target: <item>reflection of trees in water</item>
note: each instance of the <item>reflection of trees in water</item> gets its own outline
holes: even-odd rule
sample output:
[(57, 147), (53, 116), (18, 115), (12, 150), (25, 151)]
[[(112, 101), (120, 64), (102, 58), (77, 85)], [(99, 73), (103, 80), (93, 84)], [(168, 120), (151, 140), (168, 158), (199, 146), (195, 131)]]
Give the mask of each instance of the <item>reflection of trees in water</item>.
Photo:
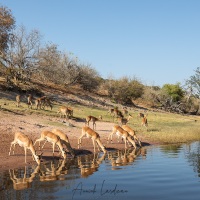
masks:
[(190, 165), (192, 165), (195, 172), (197, 172), (199, 178), (200, 176), (200, 141), (194, 143), (190, 145), (188, 145), (188, 146), (186, 154), (186, 156)]
[(181, 151), (182, 149), (182, 145), (180, 144), (176, 144), (172, 145), (164, 145), (160, 147), (160, 151), (167, 154), (168, 155), (170, 155), (172, 157), (178, 157), (178, 155)]

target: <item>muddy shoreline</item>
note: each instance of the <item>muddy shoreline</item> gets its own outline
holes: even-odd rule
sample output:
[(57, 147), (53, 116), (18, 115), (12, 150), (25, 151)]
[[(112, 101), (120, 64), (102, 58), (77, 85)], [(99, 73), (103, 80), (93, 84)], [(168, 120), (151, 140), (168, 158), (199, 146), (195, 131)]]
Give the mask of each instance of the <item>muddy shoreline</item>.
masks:
[[(16, 144), (15, 155), (9, 156), (10, 145), (14, 138), (14, 134), (17, 130), (27, 135), (34, 141), (40, 137), (40, 133), (44, 130), (48, 130), (50, 131), (55, 128), (58, 128), (68, 135), (72, 148), (74, 148), (77, 155), (82, 155), (90, 153), (93, 153), (93, 145), (91, 139), (85, 138), (82, 141), (82, 145), (80, 149), (78, 149), (77, 143), (81, 133), (81, 128), (86, 124), (83, 122), (77, 122), (73, 120), (71, 122), (73, 125), (73, 127), (68, 127), (60, 118), (56, 117), (52, 117), (33, 114), (25, 114), (13, 113), (7, 112), (0, 110), (0, 131), (1, 135), (0, 140), (0, 172), (5, 170), (17, 168), (26, 166), (31, 165), (38, 165), (32, 158), (31, 153), (28, 149), (27, 154), (27, 163), (24, 162), (24, 149)], [(108, 135), (111, 131), (114, 123), (98, 121), (96, 130), (99, 134), (102, 142), (108, 150), (120, 149), (124, 149), (124, 143), (118, 143), (116, 138), (113, 139), (113, 144), (107, 144), (107, 139)], [(46, 144), (43, 150), (43, 159), (44, 163), (47, 159), (52, 159), (52, 148), (51, 144)], [(59, 156), (58, 151), (56, 148), (55, 155), (55, 159), (60, 159), (60, 154)], [(144, 140), (146, 138), (140, 138), (143, 144), (152, 144)], [(52, 126), (53, 122), (60, 123), (60, 126)], [(38, 146), (36, 144), (35, 149), (38, 150)], [(72, 156), (68, 155), (69, 159)]]

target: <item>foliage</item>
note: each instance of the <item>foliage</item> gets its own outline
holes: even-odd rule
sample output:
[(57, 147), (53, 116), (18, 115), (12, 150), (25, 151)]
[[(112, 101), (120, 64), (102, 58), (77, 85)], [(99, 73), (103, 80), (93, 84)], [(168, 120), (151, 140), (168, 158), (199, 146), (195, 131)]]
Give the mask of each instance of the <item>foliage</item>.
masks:
[(69, 87), (73, 85), (78, 85), (83, 89), (92, 92), (98, 92), (104, 95), (108, 95), (114, 103), (127, 104), (132, 104), (134, 100), (140, 98), (149, 105), (155, 107), (159, 107), (168, 111), (183, 113), (188, 112), (196, 112), (198, 105), (197, 98), (199, 98), (200, 92), (200, 68), (195, 69), (195, 73), (186, 83), (190, 91), (185, 92), (181, 87), (180, 84), (166, 84), (161, 88), (157, 86), (144, 86), (140, 81), (135, 78), (124, 77), (117, 79), (110, 78), (105, 81), (94, 68), (89, 65), (81, 64), (77, 57), (71, 57), (71, 55), (65, 52), (61, 52), (56, 44), (50, 43), (46, 44), (41, 41), (41, 36), (38, 30), (33, 30), (28, 33), (23, 25), (16, 30), (14, 30), (15, 20), (10, 10), (5, 7), (0, 7), (0, 74), (5, 76), (8, 85), (11, 86), (20, 87), (21, 82), (27, 84), (31, 84), (33, 80), (49, 84), (50, 83), (65, 87)]
[(67, 54), (60, 51), (58, 49), (57, 45), (53, 44), (49, 44), (42, 48), (41, 47), (38, 57), (37, 77), (43, 80), (44, 81), (53, 82), (53, 83), (62, 85), (67, 86), (67, 87), (75, 84), (79, 84), (84, 90), (88, 90), (90, 91), (94, 89), (99, 86), (98, 78), (99, 76), (96, 70), (89, 66), (83, 65), (78, 63), (77, 59), (72, 58)]
[(134, 99), (141, 97), (141, 96), (143, 93), (144, 87), (142, 83), (141, 83), (136, 79), (130, 79), (127, 77), (123, 77), (123, 78), (116, 80), (107, 80), (105, 83), (104, 88), (107, 89), (108, 93), (108, 96), (114, 100), (115, 102), (123, 104), (131, 104)]
[(0, 9), (0, 48), (1, 56), (4, 56), (2, 55), (6, 50), (8, 46), (7, 47), (7, 43), (9, 39), (11, 30), (13, 29), (15, 24), (15, 20), (13, 16), (12, 17), (11, 9), (10, 11), (7, 7), (1, 6)]
[(167, 84), (163, 85), (162, 89), (165, 93), (171, 97), (172, 101), (176, 102), (181, 100), (184, 95), (184, 92), (182, 88), (181, 88), (179, 83), (175, 84)]
[(195, 74), (189, 78), (186, 82), (186, 84), (188, 87), (190, 91), (188, 92), (191, 93), (198, 95), (199, 98), (200, 92), (200, 67), (199, 67), (195, 70)]
[(148, 105), (152, 107), (159, 107), (161, 102), (161, 95), (162, 97), (161, 92), (162, 94), (160, 87), (156, 86), (147, 86), (145, 87), (144, 88), (144, 92), (142, 96), (142, 99), (146, 102), (148, 102)]
[(38, 31), (34, 30), (29, 33), (27, 33), (26, 28), (22, 26), (14, 32), (13, 33), (12, 40), (9, 41), (8, 45), (8, 49), (6, 55), (6, 62), (7, 72), (6, 70), (7, 81), (11, 81), (13, 78), (16, 84), (17, 82), (18, 81), (26, 81), (30, 79), (31, 71), (32, 73), (32, 68), (34, 68), (37, 63), (37, 59), (38, 51), (40, 44), (40, 37), (41, 37)]
[(40, 50), (38, 56), (37, 77), (40, 80), (47, 82), (52, 82), (56, 84), (68, 86), (71, 85), (76, 84), (79, 78), (80, 74), (80, 68), (77, 63), (76, 59), (71, 59), (67, 54), (62, 52), (58, 50), (58, 46), (55, 44), (46, 44), (44, 47), (40, 48)]
[(99, 87), (101, 78), (100, 77), (97, 71), (93, 68), (89, 66), (85, 65), (81, 65), (80, 72), (80, 77), (78, 82), (84, 90), (93, 91), (97, 89)]

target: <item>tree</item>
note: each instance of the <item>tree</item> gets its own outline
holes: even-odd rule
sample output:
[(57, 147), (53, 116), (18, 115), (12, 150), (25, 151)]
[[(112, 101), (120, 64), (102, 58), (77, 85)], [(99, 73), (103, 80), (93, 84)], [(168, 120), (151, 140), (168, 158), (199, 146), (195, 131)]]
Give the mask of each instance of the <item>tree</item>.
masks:
[(7, 42), (8, 44), (9, 37), (11, 32), (14, 28), (15, 24), (15, 20), (13, 16), (12, 15), (11, 10), (10, 10), (6, 7), (1, 6), (0, 9), (0, 46), (1, 58), (2, 58), (4, 54), (8, 47)]
[(29, 78), (32, 71), (32, 69), (34, 69), (38, 62), (37, 58), (40, 46), (41, 38), (39, 31), (35, 30), (30, 31), (28, 34), (24, 26), (22, 26), (14, 32), (12, 38), (13, 39), (9, 41), (8, 49), (6, 55), (7, 69), (8, 67), (7, 74), (7, 75), (16, 80), (25, 80)]
[(199, 98), (200, 94), (200, 67), (199, 67), (195, 70), (195, 74), (192, 76), (187, 80), (186, 81), (186, 86), (187, 86), (189, 90), (188, 92), (190, 95), (191, 97), (191, 94), (197, 95)]
[(144, 89), (144, 85), (141, 83), (136, 79), (131, 79), (127, 77), (123, 77), (118, 80), (109, 79), (103, 84), (105, 84), (104, 88), (107, 89), (109, 97), (115, 101), (115, 102), (125, 104), (132, 104), (132, 100), (136, 99), (142, 96)]
[(162, 88), (162, 89), (166, 94), (170, 96), (172, 101), (175, 102), (180, 101), (184, 95), (184, 91), (183, 90), (180, 86), (180, 83), (176, 83), (178, 84), (164, 84)]
[(58, 84), (61, 82), (62, 82), (62, 76), (59, 78), (58, 76), (62, 73), (59, 73), (60, 63), (61, 57), (61, 53), (58, 49), (57, 45), (53, 44), (47, 44), (42, 48), (40, 48), (38, 55), (38, 61), (36, 77), (35, 78), (42, 81), (47, 81), (52, 82)]
[[(197, 67), (196, 71), (195, 69), (195, 73), (192, 77), (191, 75), (190, 77), (187, 81), (186, 79), (186, 84), (185, 84), (187, 88), (187, 102), (190, 102), (191, 97), (196, 97), (198, 100), (200, 97), (200, 67)], [(200, 107), (199, 105), (197, 112), (196, 110), (196, 114), (199, 114), (200, 112)], [(200, 105), (200, 100), (199, 103)]]
[(76, 59), (70, 57), (69, 55), (58, 50), (58, 46), (55, 44), (46, 44), (45, 47), (41, 48), (38, 57), (38, 58), (37, 78), (39, 78), (43, 81), (47, 81), (62, 85), (69, 86), (77, 83), (80, 78), (80, 67)]
[(8, 42), (11, 36), (11, 31), (14, 29), (15, 25), (15, 20), (13, 16), (12, 15), (11, 11), (6, 7), (1, 6), (0, 9), (0, 73), (5, 74), (6, 68), (6, 51), (8, 48)]
[(154, 107), (160, 107), (162, 105), (162, 101), (163, 101), (161, 98), (162, 94), (161, 96), (161, 90), (159, 86), (145, 86), (144, 88), (144, 92), (142, 96), (142, 99), (146, 102), (147, 102), (148, 105)]
[(80, 74), (78, 82), (84, 90), (93, 91), (97, 89), (99, 87), (101, 78), (100, 77), (97, 71), (89, 65), (81, 65), (80, 68)]

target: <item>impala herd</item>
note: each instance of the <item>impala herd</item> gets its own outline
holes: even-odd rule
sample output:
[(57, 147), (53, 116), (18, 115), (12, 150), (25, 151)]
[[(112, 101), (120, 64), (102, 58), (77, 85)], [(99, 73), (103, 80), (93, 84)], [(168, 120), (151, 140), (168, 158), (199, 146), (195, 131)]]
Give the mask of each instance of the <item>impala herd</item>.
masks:
[[(66, 159), (67, 156), (66, 151), (68, 151), (75, 158), (75, 150), (71, 147), (69, 139), (67, 135), (58, 129), (54, 129), (50, 131), (45, 130), (41, 132), (40, 138), (36, 139), (34, 143), (28, 136), (20, 132), (15, 133), (13, 142), (11, 142), (9, 154), (10, 155), (13, 148), (13, 155), (14, 153), (14, 149), (16, 144), (24, 148), (25, 154), (25, 163), (27, 162), (26, 157), (28, 148), (31, 152), (33, 158), (40, 166), (42, 154), (37, 154), (35, 148), (36, 143), (39, 143), (39, 150), (43, 149), (47, 141), (52, 144), (53, 152), (53, 157), (54, 155), (56, 145), (63, 158)], [(127, 109), (123, 109), (124, 113), (117, 109), (119, 108), (109, 109), (108, 113), (113, 116), (113, 122), (115, 117), (118, 119), (118, 125), (114, 125), (112, 128), (112, 132), (108, 135), (107, 143), (112, 142), (113, 135), (116, 135), (118, 138), (118, 142), (120, 142), (120, 139), (124, 141), (125, 149), (127, 149), (127, 144), (132, 146), (137, 150), (137, 144), (140, 148), (142, 146), (141, 142), (136, 135), (135, 131), (129, 126), (127, 125), (128, 121), (134, 117), (128, 113)], [(96, 122), (103, 119), (102, 118), (101, 114), (98, 118), (90, 115), (85, 118), (85, 124), (82, 128), (80, 137), (78, 139), (78, 149), (80, 149), (83, 137), (89, 138), (93, 141), (94, 152), (96, 152), (96, 145), (99, 151), (107, 152), (106, 148), (103, 144), (100, 138), (100, 135), (95, 131), (96, 127)], [(43, 97), (35, 99), (36, 109), (40, 108), (41, 109), (48, 105), (52, 110), (52, 105), (50, 99), (44, 95)], [(60, 113), (60, 117), (64, 116), (64, 117), (68, 118), (73, 116), (73, 108), (65, 106), (61, 106), (58, 110), (58, 113)], [(147, 120), (147, 116), (142, 113), (138, 113), (138, 117), (142, 118), (141, 126), (148, 126)], [(33, 103), (33, 99), (32, 95), (28, 95), (27, 99), (28, 101), (28, 107), (32, 107)], [(17, 106), (20, 107), (20, 95), (17, 95), (16, 98)], [(92, 121), (93, 129), (89, 127), (89, 122)], [(129, 116), (126, 119), (124, 116), (125, 114)], [(42, 148), (40, 143), (44, 141)]]

